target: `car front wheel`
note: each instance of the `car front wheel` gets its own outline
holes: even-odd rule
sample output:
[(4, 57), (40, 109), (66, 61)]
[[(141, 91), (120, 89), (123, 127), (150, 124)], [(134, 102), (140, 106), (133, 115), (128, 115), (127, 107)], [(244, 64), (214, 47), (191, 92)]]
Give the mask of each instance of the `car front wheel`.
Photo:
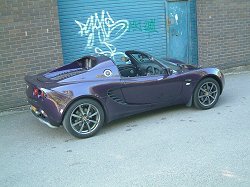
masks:
[(209, 109), (213, 107), (217, 102), (219, 98), (220, 94), (220, 87), (218, 83), (215, 79), (211, 78), (205, 78), (199, 82), (194, 92), (194, 104), (196, 108), (206, 110), (204, 109)]
[(65, 117), (64, 115), (63, 125), (67, 132), (74, 136), (78, 138), (87, 138), (92, 136), (96, 134), (104, 124), (104, 112), (101, 105), (97, 102), (91, 99), (80, 99), (72, 104), (68, 109), (66, 112)]

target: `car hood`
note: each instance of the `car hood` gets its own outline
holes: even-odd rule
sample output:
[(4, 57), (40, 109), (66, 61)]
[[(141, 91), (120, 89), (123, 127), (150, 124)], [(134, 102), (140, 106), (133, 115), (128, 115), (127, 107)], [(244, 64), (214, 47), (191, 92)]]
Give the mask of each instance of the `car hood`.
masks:
[(65, 79), (70, 78), (70, 77), (78, 75), (84, 72), (85, 71), (81, 68), (76, 68), (72, 69), (60, 70), (55, 70), (48, 72), (45, 73), (38, 77), (38, 79), (42, 81), (50, 79), (51, 80), (59, 81)]
[(169, 64), (171, 69), (172, 69), (177, 72), (183, 73), (184, 72), (190, 71), (198, 69), (200, 69), (200, 67), (197, 67), (193, 65), (187, 64), (179, 60), (174, 59), (170, 58), (164, 58), (161, 60), (167, 61), (171, 63), (172, 63), (173, 66), (170, 65), (172, 64)]
[(48, 71), (37, 75), (37, 80), (41, 82), (47, 82), (59, 81), (75, 76), (85, 72), (86, 70), (82, 68), (79, 67), (77, 63), (71, 63), (58, 68), (54, 70)]
[(187, 64), (179, 64), (180, 70), (183, 71), (189, 71), (198, 69), (200, 68)]

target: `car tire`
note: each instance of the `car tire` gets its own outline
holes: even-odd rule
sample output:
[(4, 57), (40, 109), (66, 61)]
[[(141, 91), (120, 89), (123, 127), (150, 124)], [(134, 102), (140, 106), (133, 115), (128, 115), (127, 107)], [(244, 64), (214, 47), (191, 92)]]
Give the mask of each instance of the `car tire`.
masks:
[(215, 79), (211, 78), (205, 78), (199, 82), (194, 91), (193, 98), (194, 98), (193, 101), (194, 105), (196, 108), (204, 110), (212, 108), (217, 102), (219, 98), (221, 91), (220, 85), (219, 84)]
[(78, 100), (71, 105), (70, 106), (67, 110), (64, 117), (63, 121), (63, 125), (67, 132), (75, 137), (80, 138), (88, 138), (94, 135), (100, 130), (104, 123), (104, 119), (105, 117), (104, 112), (102, 107), (99, 103), (92, 99), (89, 99), (85, 98), (87, 99), (82, 99)]

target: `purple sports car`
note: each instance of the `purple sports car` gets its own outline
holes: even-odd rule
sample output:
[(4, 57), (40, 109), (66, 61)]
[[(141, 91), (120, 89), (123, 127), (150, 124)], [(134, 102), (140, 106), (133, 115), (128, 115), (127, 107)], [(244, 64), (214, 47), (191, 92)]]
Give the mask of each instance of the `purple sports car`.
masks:
[(31, 105), (31, 110), (36, 117), (42, 122), (51, 127), (57, 127), (62, 124), (69, 133), (74, 136), (80, 138), (85, 138), (93, 136), (104, 124), (116, 119), (142, 112), (158, 108), (172, 105), (183, 104), (189, 106), (193, 105), (200, 109), (210, 109), (216, 104), (223, 89), (224, 85), (224, 77), (221, 71), (215, 68), (197, 68), (183, 63), (177, 60), (171, 59), (158, 60), (150, 55), (139, 51), (126, 51), (124, 55), (120, 59), (115, 61), (105, 56), (85, 56), (71, 63), (49, 72), (44, 73), (33, 76), (26, 76), (27, 88), (26, 92), (28, 101)]

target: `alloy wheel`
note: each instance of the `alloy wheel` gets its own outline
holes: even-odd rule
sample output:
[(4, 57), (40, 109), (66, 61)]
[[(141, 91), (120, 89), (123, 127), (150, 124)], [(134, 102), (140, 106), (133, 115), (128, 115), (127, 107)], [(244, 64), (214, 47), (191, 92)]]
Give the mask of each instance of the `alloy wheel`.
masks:
[(218, 89), (216, 84), (212, 82), (205, 82), (200, 88), (198, 92), (198, 99), (201, 105), (205, 106), (206, 107), (211, 105), (216, 101), (218, 94)]
[(100, 121), (100, 113), (97, 108), (93, 105), (88, 103), (84, 103), (86, 104), (81, 104), (76, 107), (72, 112), (70, 116), (70, 124), (73, 130), (80, 134), (88, 134), (94, 131), (98, 125)]

